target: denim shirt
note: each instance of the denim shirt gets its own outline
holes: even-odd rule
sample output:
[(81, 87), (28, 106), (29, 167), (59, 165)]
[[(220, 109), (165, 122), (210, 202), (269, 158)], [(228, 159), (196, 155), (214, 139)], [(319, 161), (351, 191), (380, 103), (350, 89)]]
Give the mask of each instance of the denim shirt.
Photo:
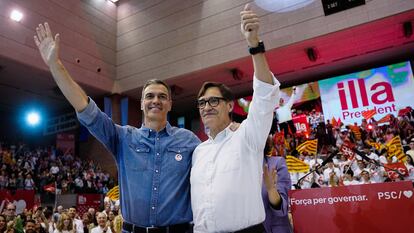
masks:
[(173, 127), (168, 122), (165, 129), (158, 132), (145, 127), (137, 128), (130, 126), (121, 126), (116, 124), (104, 113), (97, 106), (91, 98), (85, 110), (77, 114), (79, 120), (113, 155), (116, 161), (118, 169), (118, 177), (120, 188), (120, 199), (122, 214), (125, 221), (140, 226), (165, 226), (189, 222), (193, 219), (190, 202), (190, 188), (189, 179), (193, 149), (201, 142), (197, 136), (189, 130)]

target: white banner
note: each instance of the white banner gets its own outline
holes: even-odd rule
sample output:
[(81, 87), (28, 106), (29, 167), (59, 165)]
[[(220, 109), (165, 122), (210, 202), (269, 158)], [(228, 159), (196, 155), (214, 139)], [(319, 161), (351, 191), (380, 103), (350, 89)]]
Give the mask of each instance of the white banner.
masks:
[(336, 120), (340, 119), (345, 125), (357, 123), (360, 124), (363, 118), (362, 113), (365, 111), (375, 109), (377, 113), (374, 117), (377, 121), (389, 113), (397, 116), (399, 110), (408, 106), (414, 106), (414, 83), (412, 70), (409, 61), (350, 74), (319, 81), (319, 86), (324, 116), (326, 120), (330, 120), (334, 117)]

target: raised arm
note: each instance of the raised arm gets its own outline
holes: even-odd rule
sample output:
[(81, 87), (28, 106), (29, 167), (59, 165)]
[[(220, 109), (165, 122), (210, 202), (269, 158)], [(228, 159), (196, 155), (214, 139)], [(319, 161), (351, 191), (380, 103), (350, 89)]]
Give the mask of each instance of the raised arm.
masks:
[(49, 68), (56, 83), (66, 98), (75, 109), (78, 113), (79, 112), (83, 111), (86, 107), (88, 103), (88, 97), (79, 85), (75, 82), (66, 69), (62, 63), (59, 57), (59, 45), (60, 39), (59, 34), (56, 34), (54, 38), (47, 22), (43, 24), (45, 25), (39, 24), (36, 30), (37, 35), (34, 36), (34, 41), (38, 48), (40, 53), (43, 60)]
[[(257, 15), (250, 9), (250, 5), (246, 3), (244, 10), (240, 13), (241, 17), (241, 32), (245, 37), (249, 47), (254, 48), (258, 47), (260, 39), (258, 35), (259, 25), (259, 19)], [(271, 73), (267, 62), (264, 53), (256, 53), (258, 54), (252, 55), (252, 57), (256, 78), (266, 83), (273, 84), (273, 77)]]

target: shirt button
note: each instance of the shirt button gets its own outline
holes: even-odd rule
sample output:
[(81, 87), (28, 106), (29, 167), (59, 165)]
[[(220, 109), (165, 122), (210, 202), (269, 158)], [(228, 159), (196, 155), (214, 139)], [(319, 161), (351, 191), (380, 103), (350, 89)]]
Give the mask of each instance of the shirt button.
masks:
[(153, 205), (152, 209), (154, 210), (155, 208)]
[(156, 173), (158, 173), (158, 170), (155, 170)]
[(158, 152), (157, 155), (160, 155)]
[(154, 190), (157, 190), (157, 188), (154, 188)]
[(157, 140), (159, 140), (158, 136), (156, 139)]

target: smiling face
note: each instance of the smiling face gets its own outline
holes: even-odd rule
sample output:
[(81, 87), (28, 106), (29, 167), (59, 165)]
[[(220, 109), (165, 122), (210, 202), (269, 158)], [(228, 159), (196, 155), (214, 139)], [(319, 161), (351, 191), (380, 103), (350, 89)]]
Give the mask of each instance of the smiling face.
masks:
[(146, 124), (150, 122), (166, 122), (168, 113), (171, 109), (172, 103), (167, 89), (164, 85), (160, 84), (151, 84), (144, 89), (141, 101), (141, 109), (144, 113), (144, 119)]
[[(198, 100), (199, 106), (199, 112), (202, 119), (203, 123), (210, 131), (213, 137), (220, 132), (228, 126), (231, 122), (230, 118), (229, 113), (231, 113), (233, 109), (233, 101), (228, 101), (224, 100), (219, 88), (217, 87), (209, 87), (202, 96), (200, 96)], [(205, 106), (199, 104), (205, 102)]]
[(97, 221), (99, 226), (104, 227), (106, 226), (107, 218), (107, 216), (103, 213), (98, 213), (97, 217)]

